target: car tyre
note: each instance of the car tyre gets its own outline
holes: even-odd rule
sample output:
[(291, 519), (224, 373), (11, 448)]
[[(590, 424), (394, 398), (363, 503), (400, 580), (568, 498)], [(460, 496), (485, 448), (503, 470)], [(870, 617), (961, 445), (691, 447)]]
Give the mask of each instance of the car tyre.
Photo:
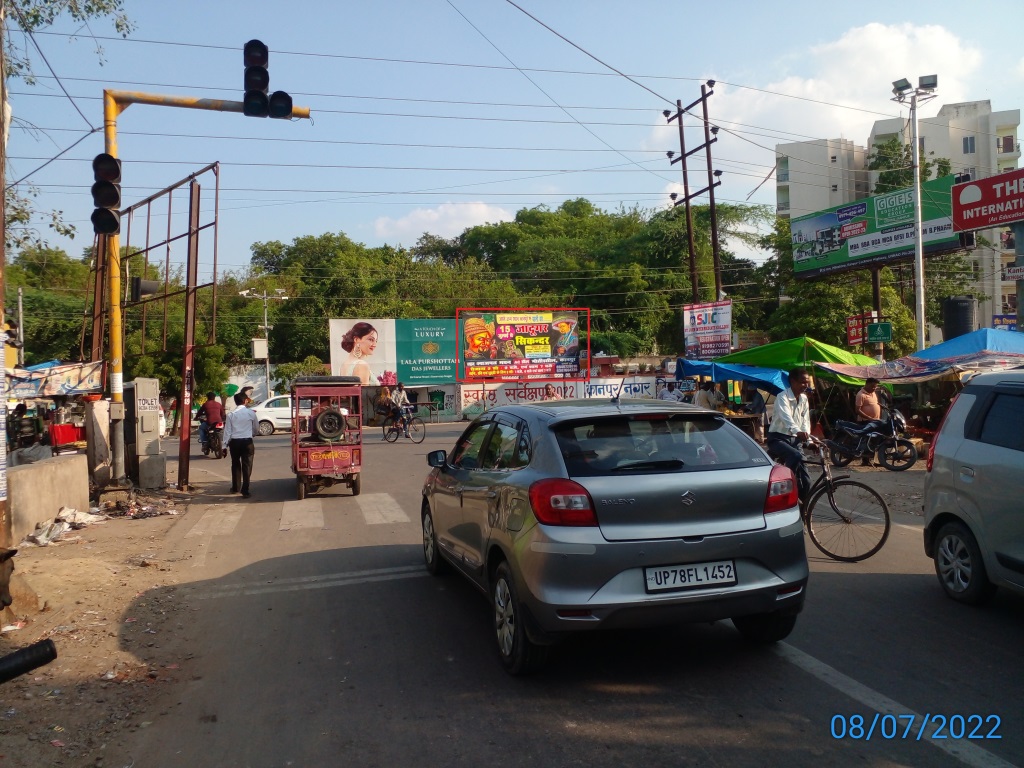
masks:
[(494, 625), (497, 648), (502, 665), (508, 673), (516, 676), (529, 674), (540, 668), (546, 659), (548, 648), (534, 643), (528, 638), (524, 622), (525, 615), (518, 598), (511, 570), (506, 562), (502, 562), (496, 570), (491, 587), (491, 595), (494, 614)]
[(274, 432), (274, 426), (272, 422), (268, 421), (260, 421), (258, 428), (258, 434), (261, 436), (271, 436)]
[(979, 605), (991, 598), (998, 588), (989, 581), (980, 548), (975, 537), (966, 525), (960, 522), (948, 522), (940, 528), (936, 537), (934, 558), (936, 574), (943, 589), (948, 597), (964, 604)]
[(797, 619), (796, 615), (787, 615), (776, 613), (767, 613), (733, 618), (732, 622), (741, 635), (746, 641), (757, 644), (771, 644), (783, 640), (792, 632)]
[(427, 571), (432, 575), (442, 575), (447, 569), (447, 565), (440, 553), (439, 549), (431, 511), (428, 504), (424, 503), (422, 510), (422, 527), (424, 560)]

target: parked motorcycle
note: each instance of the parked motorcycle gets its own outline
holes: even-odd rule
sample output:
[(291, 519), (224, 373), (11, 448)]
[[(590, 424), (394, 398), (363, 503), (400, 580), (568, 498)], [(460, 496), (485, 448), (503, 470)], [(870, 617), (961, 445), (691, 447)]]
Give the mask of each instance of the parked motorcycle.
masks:
[(913, 466), (918, 458), (918, 452), (913, 442), (906, 438), (907, 424), (905, 417), (897, 410), (891, 410), (887, 418), (868, 422), (854, 422), (839, 420), (834, 423), (835, 432), (831, 440), (826, 441), (830, 451), (830, 460), (834, 466), (845, 467), (857, 458), (869, 458), (876, 455), (882, 466), (891, 471), (904, 471)]

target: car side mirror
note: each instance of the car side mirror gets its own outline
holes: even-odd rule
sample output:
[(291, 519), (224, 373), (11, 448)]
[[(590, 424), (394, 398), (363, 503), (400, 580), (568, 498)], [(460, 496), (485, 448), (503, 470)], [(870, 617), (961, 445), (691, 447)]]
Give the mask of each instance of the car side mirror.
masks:
[(447, 455), (445, 450), (435, 450), (427, 454), (427, 462), (429, 466), (438, 468), (446, 466), (447, 461)]

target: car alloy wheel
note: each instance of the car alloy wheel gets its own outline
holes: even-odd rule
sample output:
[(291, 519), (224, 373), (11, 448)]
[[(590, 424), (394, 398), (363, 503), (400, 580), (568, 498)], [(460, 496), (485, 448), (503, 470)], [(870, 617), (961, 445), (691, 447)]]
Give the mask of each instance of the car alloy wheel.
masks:
[(935, 560), (935, 570), (941, 585), (948, 596), (955, 600), (968, 604), (979, 604), (988, 599), (995, 592), (995, 587), (989, 582), (980, 549), (974, 536), (962, 523), (952, 522), (946, 524), (940, 529), (936, 539)]
[(492, 600), (494, 612), (494, 628), (500, 659), (505, 670), (513, 675), (527, 675), (542, 666), (547, 656), (548, 648), (537, 644), (530, 640), (523, 624), (523, 617), (511, 571), (507, 562), (501, 562), (495, 571), (492, 583)]
[(437, 575), (443, 572), (445, 568), (445, 564), (438, 550), (436, 535), (431, 512), (428, 505), (424, 503), (422, 514), (422, 536), (424, 560), (427, 571), (433, 575)]
[(258, 428), (258, 434), (261, 436), (268, 436), (274, 434), (274, 428), (273, 424), (269, 421), (260, 421)]

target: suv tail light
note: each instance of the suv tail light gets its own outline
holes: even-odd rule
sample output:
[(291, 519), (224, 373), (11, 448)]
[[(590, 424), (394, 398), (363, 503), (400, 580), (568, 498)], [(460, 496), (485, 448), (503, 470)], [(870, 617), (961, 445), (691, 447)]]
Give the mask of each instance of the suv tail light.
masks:
[(583, 486), (571, 480), (558, 478), (551, 478), (534, 482), (529, 489), (529, 496), (532, 509), (539, 522), (546, 525), (587, 527), (598, 525), (591, 496)]
[(797, 484), (792, 471), (787, 467), (780, 465), (775, 465), (772, 469), (769, 482), (769, 486), (764, 507), (764, 513), (767, 514), (787, 510), (797, 506), (799, 502)]
[(959, 392), (951, 401), (932, 438), (928, 451), (926, 461), (926, 471), (929, 472), (932, 470), (937, 442), (943, 426), (951, 411), (956, 400), (959, 396)]

